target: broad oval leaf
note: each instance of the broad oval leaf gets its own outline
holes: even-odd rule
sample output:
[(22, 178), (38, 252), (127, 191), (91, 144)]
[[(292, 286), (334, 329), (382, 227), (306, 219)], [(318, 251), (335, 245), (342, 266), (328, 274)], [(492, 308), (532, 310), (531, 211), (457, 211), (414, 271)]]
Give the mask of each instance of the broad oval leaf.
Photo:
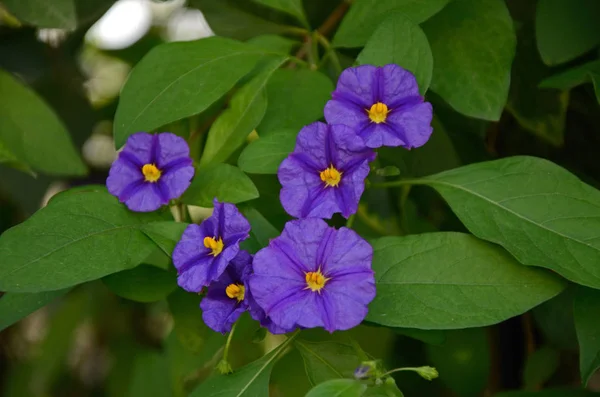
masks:
[(403, 12), (395, 11), (380, 24), (366, 44), (364, 49), (358, 56), (357, 60), (359, 64), (369, 64), (379, 66), (383, 66), (387, 64), (397, 64), (413, 73), (418, 83), (420, 92), (423, 96), (430, 85), (433, 68), (433, 59), (427, 38), (418, 24), (405, 17)]
[(18, 18), (28, 23), (41, 28), (53, 28), (71, 30), (75, 29), (77, 22), (77, 18), (75, 0), (55, 0), (51, 1), (37, 0), (2, 0), (7, 9)]
[(470, 235), (459, 233), (430, 233), (403, 237), (384, 237), (373, 241), (374, 254), (373, 265), (378, 293), (370, 305), (367, 320), (387, 326), (429, 329), (451, 329), (483, 326), (497, 323), (522, 313), (558, 294), (565, 287), (562, 282), (547, 272), (523, 266), (517, 262), (501, 248), (480, 240)]
[(308, 392), (305, 397), (361, 397), (367, 388), (367, 385), (353, 379), (335, 379), (319, 384)]
[(256, 2), (291, 15), (295, 17), (307, 27), (309, 27), (301, 0), (253, 0)]
[(0, 331), (1, 331), (42, 307), (43, 307), (59, 297), (67, 293), (69, 289), (34, 293), (15, 293), (9, 292), (0, 297)]
[(428, 19), (441, 10), (448, 2), (448, 0), (430, 0), (426, 1), (414, 0), (355, 0), (339, 27), (333, 40), (333, 45), (337, 47), (361, 47), (366, 43), (378, 26), (392, 11), (396, 10), (400, 11), (408, 18), (418, 24)]
[(299, 131), (302, 127), (323, 117), (323, 109), (326, 103), (331, 97), (331, 93), (334, 88), (330, 79), (322, 73), (305, 69), (298, 70), (292, 69), (282, 69), (275, 72), (267, 85), (268, 106), (264, 117), (257, 129), (260, 137), (284, 129), (292, 129)]
[(105, 276), (137, 265), (155, 249), (154, 243), (139, 230), (143, 224), (162, 220), (158, 213), (136, 213), (128, 211), (117, 199), (106, 192), (97, 191), (83, 192), (63, 193), (51, 200), (47, 207), (43, 208), (23, 223), (8, 230), (0, 236), (0, 255), (2, 262), (0, 269), (0, 290), (19, 292), (35, 292), (61, 289)]
[(576, 291), (573, 306), (573, 311), (576, 331), (579, 344), (580, 358), (580, 367), (581, 379), (583, 386), (587, 385), (591, 377), (600, 366), (600, 319), (598, 315), (600, 312), (600, 291), (579, 286)]
[(513, 23), (505, 3), (501, 0), (459, 0), (450, 2), (443, 10), (425, 23), (423, 27), (428, 39), (435, 60), (431, 85), (431, 89), (438, 94), (456, 110), (466, 115), (487, 120), (498, 120), (507, 100), (510, 81), (511, 64), (515, 54), (516, 40)]
[(273, 73), (287, 59), (281, 55), (268, 62), (257, 76), (244, 86), (232, 97), (229, 109), (223, 112), (211, 126), (200, 163), (201, 166), (206, 164), (226, 161), (235, 150), (242, 146), (249, 134), (253, 131), (263, 118), (267, 107), (267, 98), (265, 86)]
[(138, 302), (146, 303), (159, 301), (166, 298), (177, 286), (177, 274), (173, 271), (168, 271), (149, 265), (142, 265), (135, 268), (109, 275), (103, 278), (103, 281), (113, 293), (121, 297)]
[(171, 256), (176, 244), (180, 239), (188, 224), (181, 222), (163, 221), (165, 222), (154, 222), (142, 226), (142, 230), (166, 255)]
[(54, 112), (33, 90), (19, 82), (7, 72), (0, 69), (0, 97), (11, 99), (0, 101), (0, 147), (6, 162), (26, 164), (35, 170), (48, 174), (61, 175), (85, 175), (87, 170), (76, 150), (64, 125)]
[(252, 253), (254, 253), (268, 245), (271, 239), (276, 238), (281, 233), (258, 211), (252, 207), (242, 207), (240, 209), (242, 213), (247, 219), (251, 226), (250, 237), (242, 242), (242, 247)]
[(216, 164), (203, 168), (197, 169), (194, 179), (192, 183), (181, 199), (184, 203), (204, 207), (212, 207), (214, 197), (219, 200), (236, 204), (242, 202), (251, 200), (259, 197), (258, 191), (252, 180), (237, 167), (227, 164)]
[(523, 380), (524, 388), (530, 390), (535, 389), (549, 381), (557, 370), (560, 364), (560, 351), (554, 347), (544, 346), (530, 354), (525, 363), (523, 371)]
[(536, 10), (536, 33), (538, 50), (544, 62), (548, 65), (553, 65), (569, 61), (596, 47), (600, 42), (600, 26), (597, 18), (600, 13), (600, 2), (593, 0), (538, 0)]
[(293, 150), (296, 142), (297, 130), (285, 129), (257, 139), (248, 145), (242, 152), (238, 160), (238, 165), (244, 172), (256, 174), (276, 174), (281, 163)]
[(549, 268), (570, 280), (587, 286), (600, 288), (600, 191), (585, 184), (572, 174), (549, 161), (533, 157), (518, 156), (475, 164), (444, 172), (421, 180), (434, 188), (444, 197), (455, 213), (470, 231), (478, 237), (501, 245), (524, 264)]
[(262, 56), (262, 50), (250, 45), (220, 37), (210, 38), (188, 42), (179, 42), (160, 45), (152, 49), (134, 68), (122, 90), (115, 118), (114, 130), (116, 147), (121, 147), (126, 141), (129, 135), (139, 131), (149, 131), (174, 121), (200, 113), (226, 93), (244, 76), (251, 70)]
[(355, 370), (358, 368), (362, 361), (359, 357), (354, 347), (337, 342), (312, 342), (297, 340), (295, 344), (303, 359), (306, 372), (309, 379), (312, 385), (317, 385), (321, 383), (332, 379), (347, 378), (352, 378)]
[(600, 103), (600, 60), (590, 62), (550, 77), (546, 79), (539, 84), (539, 87), (544, 88), (569, 89), (582, 84), (589, 82), (593, 84), (597, 101)]
[(272, 370), (278, 357), (285, 351), (287, 347), (293, 340), (297, 333), (291, 336), (280, 345), (261, 358), (237, 370), (235, 370), (233, 374), (214, 376), (206, 380), (190, 394), (190, 397), (216, 397), (221, 396), (242, 397), (269, 396), (269, 381)]

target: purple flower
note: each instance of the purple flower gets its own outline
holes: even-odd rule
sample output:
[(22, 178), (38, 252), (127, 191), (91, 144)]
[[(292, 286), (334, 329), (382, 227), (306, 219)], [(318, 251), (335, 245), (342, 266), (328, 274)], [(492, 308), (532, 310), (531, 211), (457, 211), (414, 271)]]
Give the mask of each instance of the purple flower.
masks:
[(344, 124), (353, 128), (363, 139), (367, 147), (374, 148), (385, 146), (401, 146), (408, 149), (425, 145), (431, 134), (432, 106), (420, 96), (416, 79), (410, 72), (394, 64), (390, 64), (383, 67), (364, 65), (347, 69), (342, 72), (331, 100), (326, 104), (324, 112), (326, 121), (331, 124)]
[(178, 285), (190, 292), (198, 292), (204, 287), (221, 276), (230, 262), (235, 258), (239, 251), (239, 244), (249, 236), (250, 224), (234, 205), (229, 203), (220, 203), (214, 198), (214, 211), (212, 216), (203, 221), (200, 225), (192, 224), (187, 227), (173, 252), (172, 258), (179, 275), (178, 280)]
[(246, 291), (248, 300), (248, 308), (251, 316), (254, 320), (259, 321), (260, 325), (268, 330), (272, 334), (284, 334), (293, 331), (296, 327), (285, 329), (278, 326), (268, 317), (262, 308), (258, 304), (252, 295), (252, 291), (249, 287)]
[(347, 218), (357, 211), (359, 201), (364, 189), (364, 181), (369, 172), (369, 162), (375, 159), (375, 153), (364, 146), (349, 127), (342, 125), (332, 125), (316, 122), (305, 127), (299, 132), (294, 151), (281, 164), (278, 171), (279, 180), (282, 185), (280, 199), (284, 208), (290, 215), (300, 218), (312, 217), (329, 218), (337, 211)]
[(170, 200), (180, 197), (189, 186), (194, 175), (194, 169), (189, 153), (189, 147), (184, 139), (171, 133), (150, 134), (142, 132), (130, 135), (124, 148), (119, 154), (118, 158), (111, 166), (106, 184), (109, 192), (127, 205), (130, 210), (140, 212), (148, 212), (156, 210), (163, 205), (168, 204)]
[(217, 280), (209, 285), (206, 296), (201, 300), (200, 307), (202, 310), (202, 318), (206, 325), (217, 332), (225, 333), (230, 331), (233, 325), (244, 311), (248, 310), (249, 302), (247, 280), (251, 273), (252, 269), (251, 267), (252, 257), (248, 252), (241, 250)]
[(328, 226), (322, 219), (308, 218), (287, 222), (282, 235), (270, 241), (269, 246), (261, 250), (255, 255), (253, 263), (254, 274), (250, 277), (249, 286), (255, 300), (274, 324), (284, 329), (322, 327), (331, 332), (338, 330), (347, 330), (360, 324), (367, 314), (367, 305), (375, 297), (375, 285), (371, 263), (373, 251), (371, 246), (353, 231), (346, 228), (336, 229)]

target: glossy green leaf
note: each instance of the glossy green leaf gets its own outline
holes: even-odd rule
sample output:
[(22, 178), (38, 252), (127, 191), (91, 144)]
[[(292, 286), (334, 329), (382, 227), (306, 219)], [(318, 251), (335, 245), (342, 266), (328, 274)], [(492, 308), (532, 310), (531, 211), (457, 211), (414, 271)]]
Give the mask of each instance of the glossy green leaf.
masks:
[(239, 369), (235, 370), (233, 374), (227, 375), (219, 375), (211, 377), (204, 382), (190, 394), (190, 397), (206, 397), (229, 396), (244, 397), (267, 396), (269, 393), (269, 381), (272, 369), (277, 359), (285, 350), (295, 337), (292, 336), (265, 356)]
[(332, 82), (322, 73), (305, 69), (298, 70), (290, 69), (282, 69), (275, 72), (267, 85), (267, 96), (269, 104), (265, 115), (257, 130), (260, 137), (285, 129), (292, 129), (298, 131), (304, 126), (323, 117), (323, 108), (329, 99), (334, 88)]
[(544, 346), (531, 354), (527, 359), (523, 373), (523, 381), (525, 389), (534, 390), (540, 387), (551, 378), (558, 368), (560, 364), (560, 351), (548, 346)]
[(375, 385), (369, 386), (361, 396), (364, 397), (404, 397), (404, 395), (398, 388), (395, 384), (387, 384), (385, 383), (381, 385)]
[(416, 339), (428, 344), (439, 345), (443, 344), (446, 339), (446, 330), (426, 330), (411, 328), (393, 328), (394, 331), (400, 334), (407, 336), (411, 338)]
[(251, 200), (257, 198), (259, 195), (258, 191), (250, 179), (238, 168), (228, 164), (216, 164), (203, 168), (196, 169), (196, 174), (192, 183), (181, 199), (184, 203), (204, 207), (212, 207), (213, 203), (213, 198), (217, 198), (218, 200), (233, 203), (238, 203)]
[(213, 37), (196, 41), (168, 43), (155, 47), (135, 66), (122, 90), (118, 108), (115, 116), (114, 131), (116, 147), (122, 147), (129, 135), (139, 131), (150, 131), (174, 121), (200, 113), (226, 93), (244, 76), (251, 70), (262, 56), (261, 50), (253, 46), (220, 37)]
[(441, 10), (448, 2), (448, 0), (430, 0), (425, 2), (417, 0), (356, 0), (342, 21), (333, 40), (333, 45), (337, 47), (361, 47), (366, 43), (378, 26), (392, 11), (396, 10), (400, 11), (408, 18), (418, 24), (428, 19)]
[(430, 85), (433, 68), (433, 59), (427, 38), (418, 24), (404, 16), (403, 12), (397, 11), (390, 14), (376, 29), (357, 58), (358, 64), (369, 64), (379, 66), (394, 63), (408, 70), (414, 74), (418, 83), (420, 94), (424, 95)]
[(306, 26), (309, 27), (306, 17), (302, 3), (302, 0), (253, 0), (256, 2), (291, 15), (295, 17)]
[(600, 80), (600, 60), (594, 61), (578, 66), (548, 78), (542, 81), (539, 86), (542, 88), (552, 88), (564, 90), (573, 88), (579, 85), (590, 82), (593, 83), (597, 100), (600, 104), (600, 87), (598, 83)]
[(247, 218), (251, 226), (250, 237), (242, 244), (251, 244), (245, 248), (254, 253), (268, 245), (270, 240), (277, 237), (280, 233), (262, 214), (252, 207), (242, 207), (241, 210), (242, 214)]
[(0, 297), (0, 331), (1, 331), (42, 307), (43, 307), (59, 297), (67, 293), (68, 289), (36, 293), (7, 293)]
[(258, 174), (276, 174), (281, 163), (293, 150), (296, 142), (297, 130), (289, 129), (284, 129), (260, 138), (254, 141), (243, 150), (238, 160), (238, 165), (244, 172)]
[(176, 244), (180, 239), (184, 231), (189, 224), (180, 222), (164, 221), (166, 222), (154, 222), (142, 226), (142, 230), (166, 255), (171, 256)]
[(41, 28), (57, 28), (61, 29), (74, 30), (77, 22), (76, 7), (74, 0), (55, 0), (51, 1), (37, 0), (2, 0), (7, 9), (18, 18), (28, 23)]
[(85, 175), (87, 170), (71, 141), (69, 134), (62, 122), (50, 107), (32, 90), (20, 82), (7, 72), (0, 69), (0, 98), (11, 98), (0, 102), (0, 143), (5, 161), (15, 162), (25, 164), (36, 170), (47, 174), (60, 175)]
[(293, 48), (301, 44), (297, 41), (292, 40), (288, 38), (276, 35), (260, 35), (253, 38), (247, 41), (247, 43), (271, 52), (281, 53), (287, 55), (291, 52)]
[(134, 301), (145, 303), (159, 301), (166, 298), (177, 286), (177, 275), (175, 271), (168, 271), (149, 265), (142, 265), (133, 269), (127, 270), (104, 277), (103, 281), (113, 293), (121, 297)]
[(268, 62), (262, 69), (259, 74), (243, 87), (232, 97), (229, 108), (221, 114), (211, 126), (200, 163), (201, 166), (211, 163), (225, 162), (245, 141), (248, 136), (258, 125), (266, 112), (267, 104), (267, 97), (265, 87), (273, 73), (287, 58), (278, 56)]
[(561, 280), (544, 271), (523, 266), (517, 262), (501, 248), (478, 239), (470, 235), (459, 233), (428, 233), (403, 237), (385, 237), (372, 241), (374, 250), (373, 267), (375, 272), (377, 295), (369, 307), (368, 321), (388, 326), (430, 329), (449, 329), (484, 326), (497, 323), (522, 313), (558, 294), (565, 287)]
[(145, 350), (139, 349), (136, 353), (133, 365), (132, 379), (126, 397), (146, 397), (151, 395), (165, 397), (172, 397), (172, 392), (171, 385), (167, 374), (169, 370), (169, 364), (165, 355), (161, 352), (157, 350)]
[(427, 36), (435, 60), (431, 85), (431, 89), (438, 94), (457, 111), (468, 116), (489, 120), (498, 120), (506, 103), (509, 89), (511, 66), (515, 52), (516, 39), (512, 20), (503, 0), (458, 0), (451, 2), (438, 14), (429, 20), (422, 26)]
[(360, 397), (367, 388), (367, 386), (359, 381), (352, 379), (334, 379), (320, 384), (316, 386), (307, 393), (305, 397)]
[(533, 157), (518, 156), (498, 160), (474, 164), (428, 177), (419, 181), (433, 187), (445, 198), (455, 213), (469, 230), (478, 237), (501, 245), (525, 265), (546, 267), (553, 270), (570, 280), (584, 285), (600, 288), (600, 269), (597, 265), (600, 260), (600, 191), (585, 184), (572, 174), (549, 161)]
[(355, 370), (358, 368), (362, 361), (357, 354), (356, 350), (351, 346), (336, 342), (312, 342), (297, 340), (294, 344), (302, 356), (307, 375), (312, 385), (317, 385), (332, 379), (345, 378), (352, 378)]
[(595, 0), (572, 0), (568, 1), (558, 0), (539, 0), (536, 9), (536, 32), (538, 49), (544, 62), (549, 65), (553, 65), (569, 61), (596, 47), (600, 42), (600, 26), (597, 17), (600, 13), (600, 3)]
[(580, 366), (581, 378), (583, 385), (587, 385), (595, 371), (600, 367), (600, 319), (598, 315), (600, 312), (600, 291), (578, 286), (575, 296), (573, 308), (576, 332), (579, 343), (580, 359)]
[(45, 207), (21, 224), (10, 229), (0, 236), (0, 255), (2, 262), (0, 269), (0, 290), (19, 292), (35, 292), (60, 289), (96, 279), (137, 265), (155, 249), (154, 243), (140, 231), (142, 224), (162, 220), (157, 213), (135, 213), (130, 211), (113, 196), (105, 192), (79, 192), (59, 194)]

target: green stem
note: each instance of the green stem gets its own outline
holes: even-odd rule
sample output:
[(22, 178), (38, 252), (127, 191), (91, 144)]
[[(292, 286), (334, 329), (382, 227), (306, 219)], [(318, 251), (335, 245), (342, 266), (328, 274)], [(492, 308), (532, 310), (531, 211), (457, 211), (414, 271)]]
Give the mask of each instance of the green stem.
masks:
[(294, 62), (294, 63), (302, 65), (308, 68), (309, 67), (310, 67), (309, 63), (297, 57), (293, 56), (291, 56), (289, 60), (290, 62)]
[(315, 31), (315, 35), (317, 39), (325, 49), (327, 54), (331, 59), (331, 61), (338, 75), (341, 74), (342, 70), (341, 64), (338, 56), (335, 50), (331, 45), (328, 39), (318, 31)]
[(236, 323), (234, 323), (230, 332), (229, 333), (224, 350), (223, 356), (223, 360), (225, 360), (226, 361), (228, 356), (229, 350), (233, 335), (237, 325), (237, 321)]
[(380, 376), (382, 378), (396, 372), (405, 371), (419, 372), (419, 368), (411, 367), (406, 367), (404, 368), (399, 368), (391, 370), (385, 373)]
[(348, 219), (346, 223), (346, 227), (349, 228), (351, 228), (354, 222), (356, 215), (356, 213), (353, 213)]

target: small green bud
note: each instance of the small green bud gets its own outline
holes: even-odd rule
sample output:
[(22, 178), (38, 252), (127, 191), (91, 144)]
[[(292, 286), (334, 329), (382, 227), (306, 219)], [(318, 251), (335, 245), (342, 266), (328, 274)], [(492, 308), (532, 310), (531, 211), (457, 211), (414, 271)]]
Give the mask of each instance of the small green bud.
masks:
[(418, 374), (425, 379), (430, 380), (432, 380), (438, 377), (439, 375), (438, 371), (433, 367), (428, 366), (424, 366), (415, 369)]
[(220, 373), (224, 375), (233, 373), (233, 371), (230, 365), (227, 360), (223, 359), (217, 364), (216, 368)]

